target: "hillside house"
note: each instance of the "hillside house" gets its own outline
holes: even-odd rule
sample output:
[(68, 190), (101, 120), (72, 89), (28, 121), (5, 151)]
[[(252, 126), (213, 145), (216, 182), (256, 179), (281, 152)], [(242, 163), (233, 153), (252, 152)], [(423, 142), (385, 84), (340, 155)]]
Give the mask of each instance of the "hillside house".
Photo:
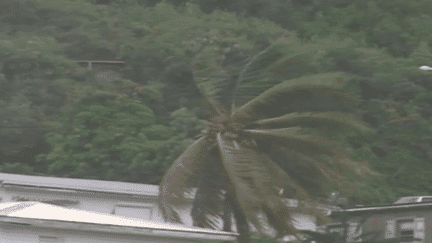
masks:
[(120, 73), (122, 68), (124, 68), (125, 62), (123, 61), (116, 61), (96, 60), (74, 60), (77, 64), (86, 69), (94, 71), (96, 80), (97, 81), (101, 82), (101, 84), (107, 84), (107, 85), (111, 84), (117, 80), (121, 79), (121, 77)]

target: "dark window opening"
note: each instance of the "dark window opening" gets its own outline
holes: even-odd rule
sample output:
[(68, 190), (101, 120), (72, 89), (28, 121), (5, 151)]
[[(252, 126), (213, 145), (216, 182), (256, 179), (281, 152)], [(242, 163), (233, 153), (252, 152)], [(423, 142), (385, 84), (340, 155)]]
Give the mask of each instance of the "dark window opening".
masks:
[(414, 241), (414, 221), (412, 220), (399, 220), (397, 224), (397, 234), (400, 241), (398, 242), (403, 243), (410, 243)]

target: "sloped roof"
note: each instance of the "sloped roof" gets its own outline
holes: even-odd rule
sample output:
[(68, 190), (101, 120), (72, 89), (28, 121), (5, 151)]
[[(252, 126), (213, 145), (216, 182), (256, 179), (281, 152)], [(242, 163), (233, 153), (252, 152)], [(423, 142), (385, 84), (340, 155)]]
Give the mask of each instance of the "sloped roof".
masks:
[(41, 176), (34, 176), (4, 173), (0, 173), (0, 181), (5, 185), (14, 185), (38, 187), (76, 190), (93, 191), (113, 193), (138, 195), (149, 196), (153, 196), (157, 197), (159, 193), (159, 186), (155, 185), (134, 183), (113, 181), (95, 180), (85, 179), (65, 178)]
[[(42, 221), (55, 221), (55, 224), (46, 224), (54, 227), (67, 229), (70, 224), (63, 224), (64, 228), (60, 222), (80, 224), (86, 224), (86, 227), (77, 227), (85, 231), (92, 231), (99, 229), (98, 231), (112, 232), (113, 227), (119, 226), (120, 232), (132, 232), (124, 229), (128, 228), (145, 229), (149, 230), (141, 234), (159, 236), (170, 236), (184, 238), (199, 238), (227, 240), (228, 239), (234, 240), (237, 233), (219, 231), (194, 227), (188, 227), (174, 224), (162, 223), (107, 214), (86, 211), (82, 210), (65, 208), (43, 203), (42, 202), (12, 202), (0, 203), (0, 221), (7, 222), (12, 222), (6, 219), (26, 219), (29, 224)], [(94, 228), (90, 225), (103, 226)]]

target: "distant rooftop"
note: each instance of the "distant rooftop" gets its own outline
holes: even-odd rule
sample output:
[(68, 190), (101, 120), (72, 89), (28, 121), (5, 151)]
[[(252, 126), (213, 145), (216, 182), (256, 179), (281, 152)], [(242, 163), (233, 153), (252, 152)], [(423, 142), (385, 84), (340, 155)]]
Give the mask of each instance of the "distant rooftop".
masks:
[(432, 202), (432, 196), (412, 196), (408, 197), (402, 197), (400, 198), (395, 202), (392, 204), (402, 204), (411, 203), (428, 202)]
[(334, 216), (339, 215), (345, 213), (347, 213), (351, 215), (362, 215), (366, 213), (375, 213), (394, 212), (418, 210), (431, 210), (432, 208), (432, 202), (430, 201), (428, 202), (417, 202), (405, 203), (385, 205), (367, 206), (358, 207), (345, 209), (346, 210), (337, 210), (331, 211), (330, 216)]

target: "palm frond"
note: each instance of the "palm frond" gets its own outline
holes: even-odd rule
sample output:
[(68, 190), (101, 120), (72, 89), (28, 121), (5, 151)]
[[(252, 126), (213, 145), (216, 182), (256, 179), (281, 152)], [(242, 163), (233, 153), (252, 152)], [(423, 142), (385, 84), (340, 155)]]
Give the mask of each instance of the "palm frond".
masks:
[(316, 173), (305, 165), (301, 160), (291, 154), (289, 150), (280, 145), (266, 141), (258, 141), (258, 144), (265, 143), (271, 147), (268, 153), (269, 155), (276, 164), (291, 177), (293, 182), (294, 180), (304, 192), (305, 190), (307, 197), (296, 197), (296, 191), (289, 187), (285, 188), (283, 192), (283, 196), (289, 198), (297, 198), (300, 200), (307, 201), (311, 199), (321, 195), (325, 197), (327, 196), (326, 192), (321, 190), (322, 182), (321, 178), (318, 178)]
[(240, 207), (242, 213), (260, 232), (264, 232), (257, 214), (260, 210), (263, 199), (257, 190), (256, 191), (254, 181), (257, 168), (251, 165), (255, 163), (247, 164), (252, 159), (247, 157), (249, 156), (251, 151), (246, 151), (242, 149), (243, 154), (236, 150), (234, 143), (223, 138), (219, 132), (217, 137), (222, 157), (222, 162), (228, 175), (229, 179), (232, 183), (233, 188), (229, 191), (234, 191), (233, 200), (237, 201)]
[(199, 176), (199, 183), (192, 207), (191, 214), (195, 226), (205, 228), (218, 229), (221, 218), (223, 212), (224, 200), (224, 196), (223, 191), (224, 183), (215, 166), (218, 162), (219, 157), (215, 157), (211, 156), (207, 161), (202, 161), (201, 168), (197, 173)]
[[(261, 181), (265, 183), (256, 186), (261, 192), (265, 199), (261, 209), (266, 218), (265, 222), (266, 222), (277, 231), (277, 237), (282, 237), (288, 235), (297, 235), (297, 230), (292, 223), (293, 219), (290, 212), (285, 204), (282, 200), (282, 198), (278, 190), (280, 185), (284, 189), (293, 189), (294, 194), (294, 198), (307, 200), (309, 195), (294, 181), (275, 163), (272, 160), (266, 153), (256, 152), (254, 154), (250, 154), (255, 158), (257, 164), (266, 168), (270, 179)], [(276, 190), (270, 190), (276, 185)]]
[(211, 109), (215, 111), (220, 115), (220, 114), (224, 113), (224, 109), (223, 105), (221, 101), (228, 96), (227, 92), (229, 92), (232, 85), (232, 80), (230, 80), (230, 77), (226, 70), (222, 66), (222, 56), (219, 51), (211, 48), (205, 48), (195, 59), (193, 65), (193, 74), (194, 80), (198, 88), (203, 96), (205, 100), (210, 106)]
[[(337, 190), (347, 194), (361, 196), (361, 185), (357, 183), (353, 183), (353, 179), (364, 179), (378, 175), (370, 170), (367, 165), (353, 160), (346, 154), (341, 154), (341, 156), (328, 156), (320, 154), (313, 154), (301, 152), (286, 147), (289, 154), (297, 161), (297, 166), (301, 166), (303, 168), (300, 173), (307, 175), (306, 181), (299, 181), (303, 188), (307, 189), (307, 185), (302, 183), (312, 182), (312, 184), (317, 186), (314, 188), (309, 188), (312, 190), (325, 191), (329, 189), (333, 190)], [(292, 172), (287, 172), (291, 175), (294, 171)]]
[(291, 220), (290, 215), (282, 201), (274, 179), (271, 172), (263, 161), (269, 158), (253, 149), (244, 147), (240, 144), (235, 145), (234, 141), (223, 137), (219, 132), (217, 137), (222, 157), (222, 163), (231, 183), (234, 194), (233, 198), (237, 201), (241, 211), (257, 230), (264, 235), (265, 231), (263, 222), (259, 215), (266, 215), (271, 226), (281, 234), (296, 234), (296, 229), (290, 224)]
[(306, 125), (310, 123), (314, 123), (323, 128), (327, 128), (332, 125), (339, 125), (343, 127), (347, 128), (353, 131), (357, 135), (363, 135), (367, 133), (372, 131), (369, 126), (354, 117), (353, 115), (345, 113), (339, 112), (297, 112), (291, 113), (279, 117), (268, 119), (259, 120), (254, 123), (264, 127), (271, 127), (283, 125), (284, 126)]
[(263, 139), (271, 143), (274, 143), (284, 147), (287, 147), (293, 150), (306, 154), (324, 154), (330, 156), (338, 156), (344, 153), (343, 151), (329, 143), (329, 141), (316, 135), (310, 133), (302, 127), (297, 126), (295, 127), (275, 129), (248, 129), (242, 130), (243, 134), (250, 137), (254, 139)]
[(360, 187), (350, 182), (355, 178), (365, 178), (377, 176), (379, 175), (373, 172), (365, 163), (360, 164), (359, 162), (353, 161), (345, 150), (339, 147), (334, 145), (328, 140), (313, 134), (311, 134), (300, 127), (293, 127), (280, 129), (243, 130), (243, 133), (251, 138), (259, 140), (272, 146), (279, 146), (285, 148), (297, 166), (285, 170), (289, 175), (293, 176), (297, 169), (301, 169), (300, 173), (307, 177), (299, 181), (301, 187), (306, 189), (312, 185), (319, 185), (306, 191), (310, 193), (325, 189), (325, 185), (333, 185), (335, 189), (345, 192), (350, 191), (352, 195), (360, 195)]
[(259, 95), (264, 91), (279, 83), (278, 81), (272, 78), (271, 74), (265, 73), (258, 69), (249, 72), (243, 75), (242, 79), (243, 83), (239, 86), (233, 87), (233, 96), (231, 99), (233, 109), (230, 110), (232, 114), (235, 108), (240, 106)]
[(266, 203), (262, 206), (262, 210), (265, 216), (265, 220), (272, 228), (276, 230), (276, 237), (279, 238), (289, 235), (295, 235), (299, 240), (298, 232), (293, 223), (295, 220), (291, 215), (291, 213), (289, 209), (281, 199), (278, 195), (267, 195), (266, 199)]
[[(280, 57), (281, 53), (277, 49), (275, 44), (269, 46), (255, 55), (251, 57), (243, 67), (240, 72), (233, 88), (232, 103), (232, 107), (236, 107), (237, 104), (242, 104), (242, 102), (250, 100), (279, 82), (273, 78), (271, 73), (264, 71), (265, 68), (276, 59), (276, 60)], [(232, 108), (232, 113), (234, 110)]]
[[(297, 158), (300, 158), (303, 163), (307, 163), (309, 165), (308, 167), (312, 170), (318, 171), (325, 179), (325, 181), (328, 181), (334, 184), (338, 188), (344, 186), (345, 180), (346, 179), (345, 175), (338, 173), (338, 171), (336, 167), (340, 167), (341, 163), (340, 165), (341, 160), (337, 161), (333, 160), (329, 158), (327, 160), (319, 157), (307, 156), (303, 154), (299, 153), (297, 153)], [(355, 190), (355, 187), (350, 189)]]
[(296, 198), (300, 200), (309, 200), (310, 198), (308, 194), (297, 181), (284, 171), (284, 169), (275, 162), (268, 155), (264, 155), (268, 158), (260, 160), (265, 164), (272, 176), (275, 184), (279, 189), (283, 189), (283, 191), (290, 191), (290, 198)]
[(205, 158), (205, 149), (208, 145), (205, 137), (201, 137), (186, 149), (174, 162), (169, 168), (164, 175), (159, 188), (158, 206), (165, 221), (180, 223), (182, 222), (179, 215), (175, 209), (175, 206), (184, 203), (184, 194), (187, 190), (186, 184), (193, 178), (195, 173), (199, 168), (200, 164)]
[(353, 43), (352, 40), (344, 39), (346, 40), (338, 40), (337, 36), (333, 35), (319, 40), (319, 42), (302, 43), (295, 39), (282, 38), (278, 41), (284, 54), (284, 55), (275, 62), (268, 66), (267, 70), (280, 73), (283, 75), (289, 73), (290, 76), (294, 74), (298, 77), (315, 72), (318, 70), (316, 63), (318, 59), (320, 59), (330, 51), (343, 50), (343, 48), (352, 47)]
[(334, 98), (341, 98), (339, 99), (348, 98), (346, 93), (343, 89), (345, 86), (345, 76), (340, 73), (325, 73), (327, 74), (322, 74), (306, 76), (299, 78), (285, 81), (272, 87), (248, 102), (233, 112), (232, 118), (236, 120), (249, 121), (255, 119), (255, 112), (260, 106), (268, 104), (274, 101), (279, 97), (286, 94), (304, 90), (309, 91), (324, 93), (328, 96)]
[(191, 212), (192, 217), (194, 226), (204, 228), (209, 228), (217, 230), (220, 222), (223, 208), (223, 194), (221, 190), (213, 187), (210, 185), (201, 185), (198, 189), (196, 193)]
[[(286, 187), (282, 187), (285, 189), (282, 195), (285, 198), (290, 198), (298, 200), (298, 212), (308, 215), (314, 216), (319, 222), (327, 222), (329, 219), (324, 214), (320, 208), (321, 205), (315, 199), (319, 194), (323, 193), (326, 195), (325, 190), (321, 190), (329, 184), (323, 183), (323, 178), (319, 176), (318, 172), (316, 171), (308, 165), (307, 165), (290, 151), (284, 154), (281, 150), (287, 150), (280, 146), (270, 143), (270, 149), (268, 153), (274, 163), (268, 165), (274, 175), (275, 180), (285, 178), (290, 178), (280, 181), (287, 183), (287, 181), (292, 182)], [(278, 173), (287, 174), (283, 177), (278, 176)], [(289, 154), (289, 158), (285, 156)]]
[[(282, 171), (276, 172), (278, 168), (267, 154), (255, 151), (249, 154), (250, 157), (245, 160), (254, 158), (256, 164), (255, 166), (259, 169), (257, 173), (263, 173), (259, 176), (263, 176), (263, 180), (256, 180), (261, 183), (255, 185), (256, 190), (258, 190), (260, 194), (266, 198), (262, 207), (263, 212), (271, 216), (277, 216), (282, 217), (287, 216), (279, 211), (282, 209), (275, 210), (283, 205), (280, 195), (280, 189), (283, 188), (284, 189), (288, 186), (294, 187), (302, 193), (305, 193), (298, 187), (296, 185), (287, 174)], [(275, 179), (290, 180), (288, 181), (279, 181)], [(285, 227), (285, 223), (282, 223), (283, 227)], [(304, 197), (307, 195), (303, 194), (304, 195), (300, 195)]]
[[(256, 61), (257, 60), (266, 53), (267, 53), (271, 46), (268, 47), (251, 58), (251, 59), (244, 67), (240, 73), (238, 78), (235, 84), (235, 88), (236, 87), (240, 86), (241, 82), (245, 81), (244, 80), (244, 77), (247, 72), (253, 68), (253, 65)], [(235, 92), (234, 97), (237, 95), (237, 92)]]
[(317, 72), (316, 58), (322, 55), (324, 46), (313, 44), (306, 44), (302, 43), (300, 48), (298, 40), (294, 38), (282, 38), (275, 41), (266, 48), (250, 58), (242, 68), (235, 83), (232, 100), (233, 106), (242, 105), (273, 86), (280, 83), (285, 80), (289, 80)]
[[(268, 71), (275, 72), (279, 72), (292, 66), (297, 66), (298, 62), (302, 62), (305, 65), (312, 66), (308, 64), (313, 61), (312, 60), (312, 55), (313, 55), (319, 51), (322, 47), (311, 45), (307, 45), (307, 46), (300, 49), (298, 49), (290, 48), (290, 50), (286, 50), (283, 56), (275, 61), (268, 65), (265, 70)], [(312, 70), (309, 70), (309, 74), (310, 72)]]

